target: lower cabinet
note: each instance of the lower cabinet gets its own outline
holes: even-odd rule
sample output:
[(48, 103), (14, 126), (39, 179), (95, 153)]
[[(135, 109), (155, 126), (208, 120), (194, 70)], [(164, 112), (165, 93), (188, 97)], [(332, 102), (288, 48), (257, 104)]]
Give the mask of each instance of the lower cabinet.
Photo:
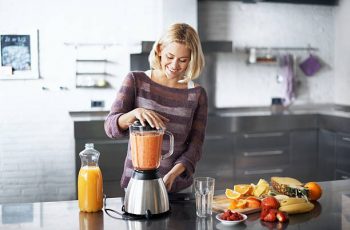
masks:
[(336, 149), (335, 153), (336, 157), (336, 162), (335, 166), (336, 170), (335, 173), (335, 179), (349, 179), (350, 177), (350, 134), (340, 133), (338, 133), (336, 139)]
[(316, 129), (314, 130), (308, 130), (294, 131), (290, 132), (290, 149), (291, 153), (290, 155), (290, 159), (289, 176), (296, 178), (302, 182), (306, 183), (312, 181), (317, 181), (318, 178), (317, 173), (317, 150), (318, 152), (317, 145), (318, 133)]
[(324, 130), (320, 130), (319, 135), (319, 145), (318, 168), (318, 178), (320, 181), (335, 180), (350, 179), (350, 134), (346, 133), (337, 133), (332, 131)]
[(235, 149), (234, 153), (235, 157), (235, 184), (242, 183), (257, 183), (260, 177), (269, 181), (271, 176), (283, 176), (288, 175), (289, 161), (289, 133), (280, 131), (273, 131), (269, 132), (243, 133), (237, 133), (236, 138)]
[(207, 176), (212, 177), (216, 179), (215, 184), (215, 189), (226, 189), (228, 185), (233, 185), (234, 170), (233, 139), (233, 135), (209, 135), (207, 134), (204, 142), (202, 156), (201, 160), (197, 164), (195, 175), (196, 177), (203, 176)]
[(336, 160), (335, 156), (336, 138), (336, 134), (333, 132), (321, 129), (318, 134), (318, 171), (317, 169), (318, 175), (318, 181), (325, 181), (334, 180), (335, 178), (335, 160)]
[(75, 122), (75, 148), (76, 178), (77, 178), (81, 164), (79, 153), (84, 149), (85, 143), (93, 143), (96, 150), (100, 152), (99, 162), (99, 166), (102, 172), (103, 180), (103, 185), (104, 193), (108, 197), (117, 197), (124, 196), (124, 190), (120, 186), (120, 181), (122, 174), (124, 166), (124, 162), (127, 151), (128, 145), (128, 139), (123, 139), (113, 140), (109, 138), (104, 134), (103, 121), (95, 121), (93, 122)]

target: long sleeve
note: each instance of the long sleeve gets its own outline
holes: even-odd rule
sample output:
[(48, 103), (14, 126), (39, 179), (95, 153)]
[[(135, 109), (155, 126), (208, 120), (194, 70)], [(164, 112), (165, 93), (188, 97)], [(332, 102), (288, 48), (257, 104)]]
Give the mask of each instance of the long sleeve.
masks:
[(117, 138), (125, 136), (128, 132), (125, 130), (121, 130), (117, 122), (120, 116), (134, 109), (135, 93), (135, 81), (132, 73), (129, 73), (124, 80), (120, 89), (112, 105), (110, 112), (105, 120), (104, 126), (106, 134), (111, 138)]
[(186, 169), (184, 173), (185, 173), (185, 177), (191, 177), (195, 171), (196, 163), (200, 160), (202, 153), (202, 148), (204, 140), (207, 121), (208, 106), (207, 95), (204, 89), (202, 89), (199, 99), (197, 109), (195, 110), (194, 117), (190, 133), (188, 140), (188, 147), (184, 153), (176, 160), (175, 164), (180, 163), (184, 164)]

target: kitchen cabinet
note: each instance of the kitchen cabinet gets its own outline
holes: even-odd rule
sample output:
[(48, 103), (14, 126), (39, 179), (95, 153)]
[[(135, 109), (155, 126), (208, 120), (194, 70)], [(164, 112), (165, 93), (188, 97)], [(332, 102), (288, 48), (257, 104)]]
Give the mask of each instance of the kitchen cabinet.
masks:
[(201, 160), (197, 164), (195, 175), (196, 177), (203, 176), (207, 176), (212, 177), (216, 179), (215, 184), (215, 189), (226, 189), (228, 185), (233, 185), (234, 169), (233, 141), (233, 135), (207, 135), (204, 142), (202, 156)]
[(310, 130), (302, 130), (292, 131), (290, 134), (290, 152), (291, 150), (290, 158), (290, 162), (289, 175), (293, 177), (298, 179), (303, 182), (313, 181), (317, 181), (317, 142), (318, 134), (317, 129), (312, 129)]
[(78, 175), (81, 164), (79, 154), (84, 148), (85, 143), (94, 143), (94, 148), (100, 152), (99, 165), (101, 169), (103, 177), (103, 183), (104, 193), (109, 197), (124, 196), (124, 190), (120, 186), (120, 179), (123, 171), (124, 165), (125, 156), (127, 152), (128, 144), (128, 138), (123, 139), (113, 140), (106, 136), (104, 132), (104, 121), (75, 121), (74, 124), (75, 148), (76, 176)]
[(272, 176), (284, 176), (288, 174), (289, 163), (289, 132), (281, 131), (274, 131), (272, 132), (240, 133), (236, 134), (236, 143), (234, 155), (235, 155), (235, 183), (256, 183), (260, 178), (264, 178), (268, 179)]
[(350, 134), (341, 132), (339, 133), (327, 130), (320, 130), (319, 135), (319, 148), (318, 171), (318, 179), (321, 181), (331, 180), (350, 179)]
[(336, 170), (335, 175), (336, 179), (349, 179), (350, 171), (350, 134), (342, 133), (337, 133), (336, 138), (336, 148), (335, 152), (336, 158), (335, 156), (336, 162), (335, 166)]
[(318, 134), (318, 181), (329, 181), (334, 179), (335, 175), (334, 176), (335, 168), (335, 156), (336, 138), (336, 134), (333, 132), (327, 130), (321, 129)]

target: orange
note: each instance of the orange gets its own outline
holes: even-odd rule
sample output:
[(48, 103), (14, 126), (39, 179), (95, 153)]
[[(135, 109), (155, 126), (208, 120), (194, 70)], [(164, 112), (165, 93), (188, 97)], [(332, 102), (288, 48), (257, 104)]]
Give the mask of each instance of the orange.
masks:
[(236, 199), (240, 198), (242, 194), (231, 189), (226, 189), (225, 192), (226, 197), (230, 199)]
[(246, 208), (247, 202), (246, 200), (239, 200), (236, 206), (238, 209), (242, 209)]
[(228, 208), (228, 209), (233, 210), (237, 208), (237, 205), (238, 201), (236, 200), (231, 200), (230, 203), (229, 207)]
[(308, 196), (309, 200), (310, 200), (314, 201), (319, 199), (322, 195), (322, 189), (320, 185), (315, 182), (309, 182), (303, 186), (309, 190), (309, 194)]
[(234, 191), (238, 192), (243, 195), (251, 195), (251, 194), (253, 191), (253, 186), (249, 184), (237, 184), (239, 185), (234, 185)]
[(249, 197), (245, 199), (247, 203), (246, 207), (247, 206), (249, 208), (260, 208), (261, 204), (261, 201), (255, 197), (251, 197), (253, 196)]

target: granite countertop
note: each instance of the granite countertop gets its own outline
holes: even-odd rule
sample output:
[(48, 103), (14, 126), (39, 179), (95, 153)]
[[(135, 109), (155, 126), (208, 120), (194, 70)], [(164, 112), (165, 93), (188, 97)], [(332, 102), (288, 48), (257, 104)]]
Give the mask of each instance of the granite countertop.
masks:
[[(109, 229), (150, 229), (154, 230), (175, 229), (232, 229), (233, 227), (227, 227), (221, 224), (215, 217), (215, 213), (209, 218), (204, 219), (196, 217), (194, 200), (171, 203), (171, 212), (168, 216), (156, 219), (148, 220), (121, 220), (113, 219), (104, 212), (90, 213), (92, 214), (79, 212), (78, 205), (78, 201), (73, 201), (30, 203), (6, 204), (1, 204), (1, 218), (0, 229), (57, 229), (61, 230), (66, 229), (92, 229), (96, 230)], [(323, 195), (317, 203), (314, 210), (308, 213), (295, 215), (291, 215), (289, 222), (283, 224), (275, 223), (267, 223), (259, 221), (259, 213), (249, 214), (246, 221), (234, 227), (238, 229), (327, 229), (350, 229), (350, 180), (319, 182), (323, 189)], [(121, 211), (122, 202), (123, 198), (108, 198), (106, 207)]]

